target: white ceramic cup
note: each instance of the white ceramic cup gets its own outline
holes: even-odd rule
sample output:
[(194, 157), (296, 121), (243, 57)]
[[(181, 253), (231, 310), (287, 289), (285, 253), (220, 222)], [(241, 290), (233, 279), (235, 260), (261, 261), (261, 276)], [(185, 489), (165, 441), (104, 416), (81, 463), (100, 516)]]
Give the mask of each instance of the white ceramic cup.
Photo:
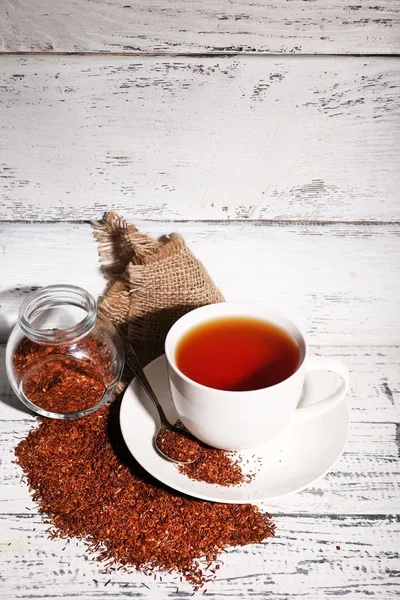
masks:
[[(258, 305), (226, 302), (204, 306), (187, 313), (174, 324), (167, 335), (165, 346), (171, 393), (176, 408), (182, 422), (190, 432), (200, 440), (214, 447), (227, 450), (250, 448), (271, 440), (286, 426), (291, 419), (302, 420), (311, 418), (330, 410), (344, 398), (349, 386), (349, 375), (346, 366), (338, 360), (320, 357), (309, 357), (305, 340), (298, 328), (280, 313)], [(207, 387), (193, 381), (180, 371), (176, 364), (175, 355), (177, 346), (183, 335), (196, 326), (207, 321), (226, 316), (252, 317), (272, 323), (282, 328), (296, 340), (300, 349), (300, 364), (295, 373), (285, 380), (267, 388), (250, 391), (225, 391)], [(297, 408), (302, 393), (306, 373), (312, 370), (331, 371), (341, 375), (342, 383), (335, 392), (313, 404)]]

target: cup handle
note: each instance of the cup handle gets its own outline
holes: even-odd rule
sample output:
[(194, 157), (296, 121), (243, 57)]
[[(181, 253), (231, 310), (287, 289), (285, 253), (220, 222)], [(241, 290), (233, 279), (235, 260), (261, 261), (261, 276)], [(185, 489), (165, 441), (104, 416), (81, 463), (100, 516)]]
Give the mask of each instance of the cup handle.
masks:
[(344, 398), (348, 391), (349, 387), (349, 373), (347, 367), (340, 361), (332, 358), (318, 357), (308, 357), (305, 362), (304, 366), (307, 373), (311, 371), (330, 371), (336, 373), (341, 376), (342, 382), (338, 388), (330, 395), (310, 405), (304, 407), (300, 407), (295, 410), (292, 416), (292, 422), (299, 423), (322, 414), (330, 410), (340, 402)]

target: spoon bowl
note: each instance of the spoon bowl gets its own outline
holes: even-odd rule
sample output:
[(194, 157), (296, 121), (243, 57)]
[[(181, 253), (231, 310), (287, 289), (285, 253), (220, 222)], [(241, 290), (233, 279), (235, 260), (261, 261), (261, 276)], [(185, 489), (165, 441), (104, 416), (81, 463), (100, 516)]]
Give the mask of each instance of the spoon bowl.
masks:
[(193, 463), (199, 458), (200, 448), (198, 441), (186, 430), (179, 427), (169, 425), (161, 425), (154, 439), (154, 443), (157, 451), (170, 461), (183, 465)]

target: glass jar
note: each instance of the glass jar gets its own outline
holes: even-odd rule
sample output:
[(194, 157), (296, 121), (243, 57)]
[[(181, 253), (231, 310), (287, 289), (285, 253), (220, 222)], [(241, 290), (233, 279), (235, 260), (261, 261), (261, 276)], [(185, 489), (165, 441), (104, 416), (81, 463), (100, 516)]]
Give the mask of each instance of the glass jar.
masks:
[(6, 350), (6, 366), (8, 378), (15, 393), (24, 404), (40, 415), (60, 419), (77, 418), (94, 412), (110, 400), (121, 376), (124, 362), (124, 353), (122, 341), (115, 326), (97, 310), (96, 302), (90, 293), (79, 287), (68, 285), (53, 285), (38, 290), (28, 296), (19, 308), (18, 321), (9, 338)]

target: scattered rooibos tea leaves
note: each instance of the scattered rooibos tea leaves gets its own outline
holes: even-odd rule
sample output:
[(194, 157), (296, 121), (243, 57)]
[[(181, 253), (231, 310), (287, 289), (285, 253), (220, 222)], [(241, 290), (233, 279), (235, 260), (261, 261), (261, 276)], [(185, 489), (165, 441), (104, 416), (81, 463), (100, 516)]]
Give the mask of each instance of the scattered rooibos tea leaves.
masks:
[(201, 444), (202, 450), (197, 461), (189, 464), (176, 466), (179, 471), (191, 479), (208, 483), (227, 487), (241, 484), (248, 483), (253, 479), (256, 473), (244, 474), (242, 467), (243, 466), (239, 456), (236, 452), (229, 452), (217, 449)]
[(158, 434), (156, 440), (156, 444), (163, 454), (173, 460), (186, 463), (189, 463), (198, 459), (201, 452), (201, 447), (199, 443), (184, 431), (178, 431), (171, 429), (162, 429)]
[(39, 511), (49, 516), (51, 525), (49, 532), (51, 537), (76, 537), (85, 541), (90, 552), (109, 567), (133, 567), (148, 574), (159, 570), (176, 571), (197, 587), (213, 577), (219, 565), (216, 561), (220, 552), (227, 547), (258, 543), (274, 535), (274, 526), (269, 515), (261, 513), (256, 506), (214, 503), (192, 499), (166, 489), (148, 476), (134, 461), (125, 446), (120, 433), (118, 420), (119, 404), (115, 402), (82, 419), (63, 421), (44, 418), (15, 449), (17, 460), (24, 472), (34, 498), (39, 504)]
[(169, 458), (186, 464), (176, 465), (179, 471), (190, 479), (223, 486), (232, 486), (250, 483), (257, 473), (243, 473), (243, 463), (239, 454), (235, 452), (229, 452), (213, 448), (201, 442), (194, 439), (183, 431), (179, 432), (171, 429), (160, 430), (157, 436), (156, 443), (159, 449)]
[(105, 393), (106, 387), (113, 379), (111, 367), (111, 360), (109, 356), (106, 343), (101, 339), (86, 337), (73, 344), (55, 345), (39, 344), (24, 337), (15, 351), (13, 358), (13, 368), (18, 378), (23, 380), (23, 386), (24, 392), (28, 399), (37, 406), (48, 411), (60, 413), (65, 413), (85, 410), (94, 406), (99, 403)]

